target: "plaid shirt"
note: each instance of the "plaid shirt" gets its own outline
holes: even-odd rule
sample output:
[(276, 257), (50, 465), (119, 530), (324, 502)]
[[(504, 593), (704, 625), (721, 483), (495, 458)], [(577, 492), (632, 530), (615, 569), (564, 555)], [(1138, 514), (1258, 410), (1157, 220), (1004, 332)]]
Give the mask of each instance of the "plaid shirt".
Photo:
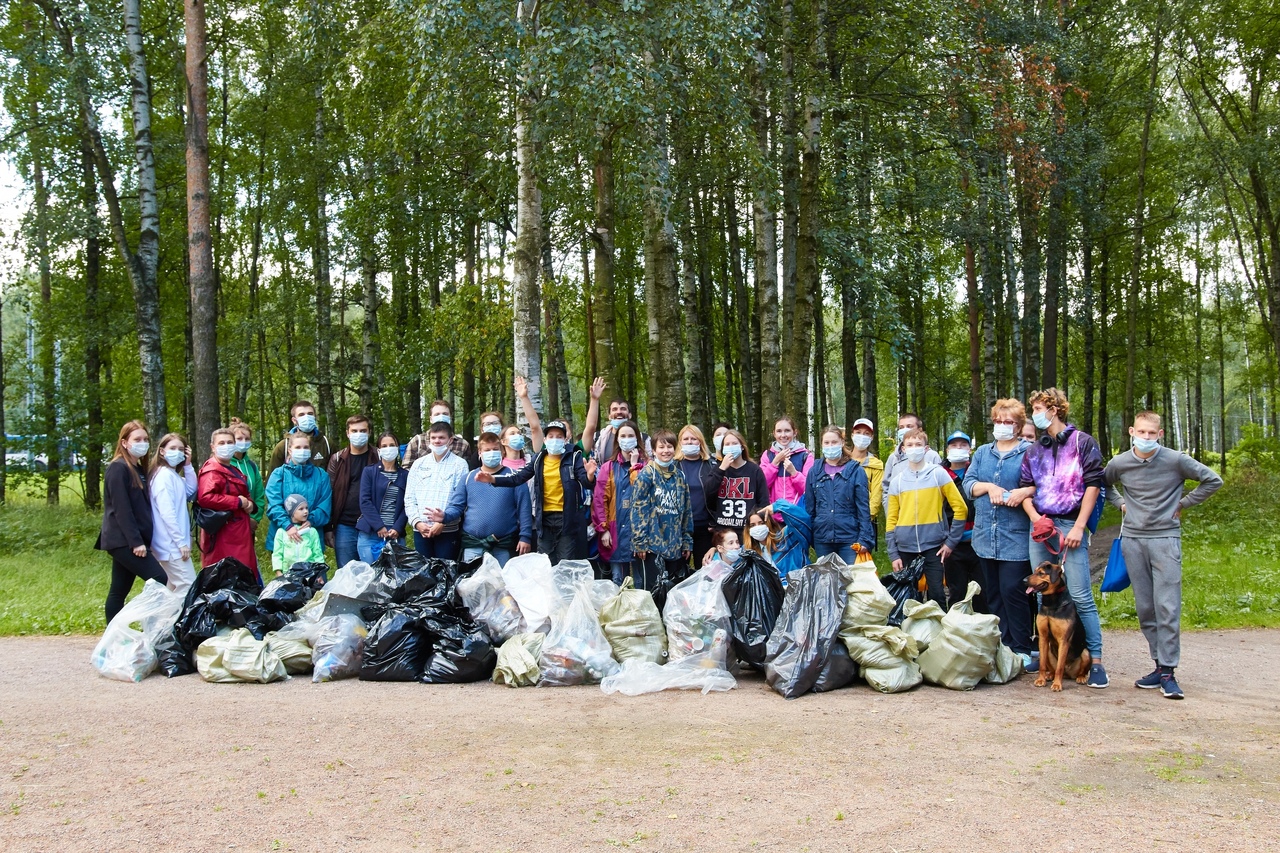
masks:
[[(407, 469), (411, 469), (413, 465), (418, 459), (432, 456), (429, 440), (429, 433), (423, 433), (412, 438), (407, 444), (402, 464)], [(465, 461), (470, 455), (470, 446), (466, 439), (455, 433), (452, 438), (450, 446), (451, 453)]]
[[(405, 504), (406, 515), (411, 526), (427, 519), (426, 512), (432, 509), (445, 510), (455, 486), (465, 478), (469, 470), (466, 463), (462, 458), (451, 452), (437, 460), (431, 452), (413, 463), (409, 472), (406, 485)], [(458, 522), (445, 526), (445, 531), (458, 529)]]

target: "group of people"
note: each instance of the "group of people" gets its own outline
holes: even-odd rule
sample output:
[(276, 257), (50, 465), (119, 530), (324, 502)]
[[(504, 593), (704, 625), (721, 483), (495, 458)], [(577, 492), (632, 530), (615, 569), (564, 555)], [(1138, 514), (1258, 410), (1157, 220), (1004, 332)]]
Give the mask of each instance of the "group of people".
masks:
[[(734, 566), (749, 549), (776, 566), (782, 579), (812, 559), (834, 554), (851, 564), (868, 559), (878, 545), (881, 516), (891, 567), (920, 569), (927, 597), (944, 607), (964, 597), (971, 579), (983, 587), (976, 608), (999, 616), (1003, 640), (1035, 672), (1034, 599), (1026, 590), (1031, 567), (1045, 560), (1062, 564), (1093, 661), (1088, 686), (1106, 688), (1100, 623), (1091, 588), (1087, 550), (1104, 491), (1125, 514), (1123, 549), (1156, 671), (1136, 683), (1181, 699), (1176, 679), (1181, 593), (1180, 513), (1221, 487), (1219, 475), (1184, 454), (1161, 447), (1160, 417), (1141, 412), (1129, 430), (1133, 449), (1104, 464), (1097, 442), (1068, 422), (1069, 402), (1056, 387), (1035, 392), (1028, 403), (998, 399), (991, 409), (991, 441), (977, 446), (965, 432), (952, 432), (936, 453), (916, 414), (899, 417), (893, 448), (883, 461), (875, 455), (875, 424), (867, 418), (821, 430), (818, 448), (806, 447), (791, 416), (776, 419), (771, 444), (756, 460), (742, 432), (725, 422), (713, 426), (710, 442), (699, 425), (642, 432), (626, 400), (613, 399), (601, 424), (603, 380), (592, 383), (585, 426), (576, 439), (568, 417), (542, 422), (521, 379), (514, 386), (529, 432), (492, 411), (483, 413), (474, 446), (454, 430), (450, 403), (436, 399), (429, 408), (429, 428), (403, 445), (390, 431), (372, 440), (370, 418), (357, 414), (346, 421), (346, 444), (335, 452), (317, 425), (315, 406), (302, 399), (290, 408), (291, 429), (273, 448), (265, 478), (250, 457), (254, 432), (237, 418), (210, 436), (210, 456), (197, 473), (184, 437), (167, 433), (152, 451), (147, 426), (136, 420), (123, 425), (104, 479), (104, 517), (97, 547), (113, 557), (107, 620), (120, 610), (136, 578), (154, 579), (180, 591), (194, 581), (191, 501), (204, 565), (230, 556), (257, 570), (256, 531), (266, 517), (266, 546), (277, 574), (297, 562), (320, 562), (331, 548), (340, 567), (356, 559), (371, 563), (388, 543), (409, 543), (424, 557), (470, 561), (490, 553), (500, 564), (536, 549), (554, 561), (591, 559), (618, 584), (629, 576), (640, 589), (654, 589), (663, 575), (675, 581), (702, 565)], [(1183, 496), (1183, 480), (1197, 480), (1197, 489)]]

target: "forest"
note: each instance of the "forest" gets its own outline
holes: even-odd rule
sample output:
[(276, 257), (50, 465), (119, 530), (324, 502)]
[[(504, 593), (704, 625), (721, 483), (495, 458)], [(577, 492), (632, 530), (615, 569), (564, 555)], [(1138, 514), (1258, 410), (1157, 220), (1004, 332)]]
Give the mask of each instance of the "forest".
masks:
[(11, 0), (0, 7), (0, 149), (18, 184), (0, 275), (0, 427), (41, 471), (0, 469), (0, 502), (8, 477), (32, 476), (55, 504), (73, 467), (85, 505), (98, 506), (103, 456), (123, 421), (143, 416), (155, 435), (182, 431), (203, 459), (210, 430), (236, 415), (258, 428), (255, 453), (268, 451), (298, 396), (315, 401), (322, 430), (337, 438), (348, 415), (361, 411), (404, 440), (422, 430), (425, 406), (449, 399), (467, 436), (489, 408), (515, 420), (514, 377), (527, 377), (536, 410), (582, 423), (590, 380), (601, 375), (650, 428), (731, 421), (758, 450), (782, 412), (813, 429), (869, 415), (887, 438), (899, 411), (918, 411), (931, 434), (962, 427), (985, 441), (990, 402), (1053, 385), (1068, 391), (1072, 420), (1114, 453), (1134, 412), (1149, 407), (1165, 415), (1168, 444), (1222, 463), (1240, 441), (1276, 441), (1280, 419), (1280, 15), (1271, 0), (702, 0), (435, 0), (382, 0)]

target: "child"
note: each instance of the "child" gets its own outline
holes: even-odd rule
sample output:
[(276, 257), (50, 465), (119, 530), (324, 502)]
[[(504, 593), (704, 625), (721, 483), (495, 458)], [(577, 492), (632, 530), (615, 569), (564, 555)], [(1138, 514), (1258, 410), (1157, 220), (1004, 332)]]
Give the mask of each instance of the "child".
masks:
[(753, 510), (750, 514), (744, 548), (760, 554), (776, 567), (785, 587), (789, 572), (802, 568), (808, 564), (811, 531), (811, 521), (803, 506), (777, 500), (774, 504)]
[(309, 524), (309, 507), (306, 499), (302, 495), (294, 493), (288, 496), (284, 502), (284, 508), (301, 539), (297, 543), (292, 540), (285, 529), (277, 530), (273, 552), (273, 567), (277, 576), (281, 575), (295, 563), (300, 562), (311, 563), (325, 561), (318, 531)]
[[(943, 577), (943, 565), (961, 539), (968, 511), (965, 503), (951, 477), (940, 465), (927, 459), (928, 435), (917, 427), (903, 436), (902, 451), (905, 464), (898, 467), (888, 488), (887, 545), (894, 572), (922, 556), (929, 598), (945, 610), (946, 604)], [(953, 518), (948, 526), (943, 509), (944, 501), (954, 512)]]
[(693, 523), (687, 482), (675, 463), (677, 437), (672, 431), (663, 429), (655, 432), (652, 438), (654, 458), (639, 474), (634, 483), (630, 519), (633, 557), (632, 574), (637, 589), (654, 590), (659, 577), (658, 556), (668, 563), (679, 562), (686, 566), (692, 548)]

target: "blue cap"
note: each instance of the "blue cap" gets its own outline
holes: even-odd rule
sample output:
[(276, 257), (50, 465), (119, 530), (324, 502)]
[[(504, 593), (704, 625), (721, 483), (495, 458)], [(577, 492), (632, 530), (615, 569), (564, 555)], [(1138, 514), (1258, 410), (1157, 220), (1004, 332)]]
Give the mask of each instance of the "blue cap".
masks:
[(958, 440), (963, 440), (972, 446), (972, 440), (970, 436), (964, 432), (957, 430), (950, 435), (946, 440), (945, 444), (948, 445), (952, 442)]

